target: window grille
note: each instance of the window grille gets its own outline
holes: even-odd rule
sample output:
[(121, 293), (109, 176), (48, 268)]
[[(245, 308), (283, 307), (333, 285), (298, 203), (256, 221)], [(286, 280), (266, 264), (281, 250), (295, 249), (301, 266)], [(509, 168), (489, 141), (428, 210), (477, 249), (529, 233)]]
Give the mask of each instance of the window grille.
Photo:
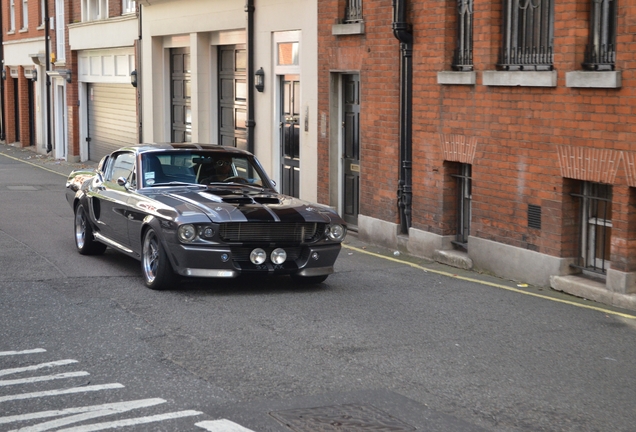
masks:
[(344, 23), (354, 23), (363, 21), (362, 12), (362, 0), (346, 0), (345, 12), (345, 16)]
[(502, 70), (553, 70), (553, 0), (503, 0), (503, 44), (502, 49), (497, 67)]
[(612, 190), (610, 185), (588, 182), (582, 182), (582, 194), (571, 194), (581, 199), (581, 207), (580, 254), (580, 262), (574, 266), (590, 272), (605, 275), (609, 264), (611, 239), (612, 219)]
[(472, 165), (461, 163), (459, 167), (460, 174), (451, 175), (456, 178), (458, 183), (458, 191), (457, 196), (458, 200), (457, 217), (457, 223), (456, 240), (451, 243), (465, 250), (467, 249), (467, 244), (470, 233), (471, 210), (472, 190)]
[(453, 70), (464, 71), (473, 71), (473, 53), (472, 49), (473, 35), (473, 0), (457, 0), (457, 46), (454, 53), (452, 66)]
[(590, 23), (590, 33), (589, 42), (586, 48), (584, 63), (582, 65), (585, 70), (614, 70), (616, 54), (615, 50), (617, 17), (616, 4), (617, 0), (591, 0)]

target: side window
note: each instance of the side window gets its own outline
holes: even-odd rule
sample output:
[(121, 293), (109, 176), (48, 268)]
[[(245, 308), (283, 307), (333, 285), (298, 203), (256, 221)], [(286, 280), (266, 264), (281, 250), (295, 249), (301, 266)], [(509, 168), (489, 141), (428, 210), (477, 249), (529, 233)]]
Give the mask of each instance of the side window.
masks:
[(135, 159), (133, 153), (126, 152), (115, 155), (109, 162), (107, 168), (105, 178), (106, 181), (116, 182), (118, 178), (123, 177), (129, 181), (133, 181), (134, 163)]

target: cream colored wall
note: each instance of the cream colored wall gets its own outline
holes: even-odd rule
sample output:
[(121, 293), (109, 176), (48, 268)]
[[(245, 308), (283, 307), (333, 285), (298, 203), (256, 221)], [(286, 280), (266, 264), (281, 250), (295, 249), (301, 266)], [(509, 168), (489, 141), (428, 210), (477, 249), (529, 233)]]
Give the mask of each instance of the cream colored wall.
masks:
[[(142, 72), (142, 117), (145, 142), (169, 141), (169, 115), (166, 97), (171, 92), (167, 85), (168, 59), (164, 58), (167, 46), (190, 46), (192, 67), (193, 141), (216, 143), (215, 108), (216, 94), (209, 78), (216, 65), (215, 52), (209, 45), (247, 43), (245, 2), (232, 0), (203, 1), (199, 0), (177, 0), (154, 3), (143, 7)], [(301, 74), (301, 198), (315, 200), (317, 196), (317, 60), (317, 0), (260, 0), (255, 3), (255, 70), (262, 66), (266, 75), (266, 88), (264, 93), (255, 92), (255, 152), (267, 171), (279, 182), (280, 163), (279, 120), (275, 114), (278, 101), (275, 92), (273, 37), (274, 32), (297, 30), (301, 32), (300, 50)], [(309, 130), (304, 131), (306, 109), (309, 116)], [(171, 35), (184, 35), (185, 42)]]

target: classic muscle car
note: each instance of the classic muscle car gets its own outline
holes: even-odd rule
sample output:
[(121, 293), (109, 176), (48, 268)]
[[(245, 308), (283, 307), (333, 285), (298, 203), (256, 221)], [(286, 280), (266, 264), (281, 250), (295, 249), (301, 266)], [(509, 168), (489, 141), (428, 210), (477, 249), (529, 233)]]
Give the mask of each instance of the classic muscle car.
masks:
[(77, 250), (84, 255), (101, 254), (109, 247), (140, 260), (145, 284), (151, 289), (165, 289), (174, 285), (177, 275), (191, 277), (232, 278), (242, 274), (273, 275), (289, 275), (297, 282), (321, 283), (334, 271), (334, 265), (347, 231), (345, 223), (332, 209), (278, 193), (258, 161), (251, 153), (231, 147), (191, 144), (150, 144), (122, 148), (103, 158), (95, 170), (78, 170), (71, 173), (67, 181), (66, 197), (74, 212), (74, 234)]

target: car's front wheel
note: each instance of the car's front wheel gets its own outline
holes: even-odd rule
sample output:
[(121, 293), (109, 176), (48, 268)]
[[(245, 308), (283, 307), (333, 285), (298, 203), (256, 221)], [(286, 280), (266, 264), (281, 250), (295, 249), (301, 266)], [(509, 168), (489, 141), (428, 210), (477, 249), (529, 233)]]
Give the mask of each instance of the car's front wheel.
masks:
[(84, 205), (80, 204), (75, 208), (74, 233), (75, 243), (79, 253), (83, 255), (100, 255), (105, 251), (106, 245), (97, 241), (94, 239), (93, 230), (88, 220), (88, 217)]
[(290, 276), (295, 283), (302, 284), (318, 284), (323, 282), (327, 279), (329, 275), (313, 276), (300, 276), (295, 274), (291, 274)]
[(163, 290), (169, 288), (174, 283), (176, 278), (167, 255), (162, 246), (160, 240), (153, 229), (151, 228), (145, 232), (142, 245), (141, 268), (146, 286), (155, 290)]

